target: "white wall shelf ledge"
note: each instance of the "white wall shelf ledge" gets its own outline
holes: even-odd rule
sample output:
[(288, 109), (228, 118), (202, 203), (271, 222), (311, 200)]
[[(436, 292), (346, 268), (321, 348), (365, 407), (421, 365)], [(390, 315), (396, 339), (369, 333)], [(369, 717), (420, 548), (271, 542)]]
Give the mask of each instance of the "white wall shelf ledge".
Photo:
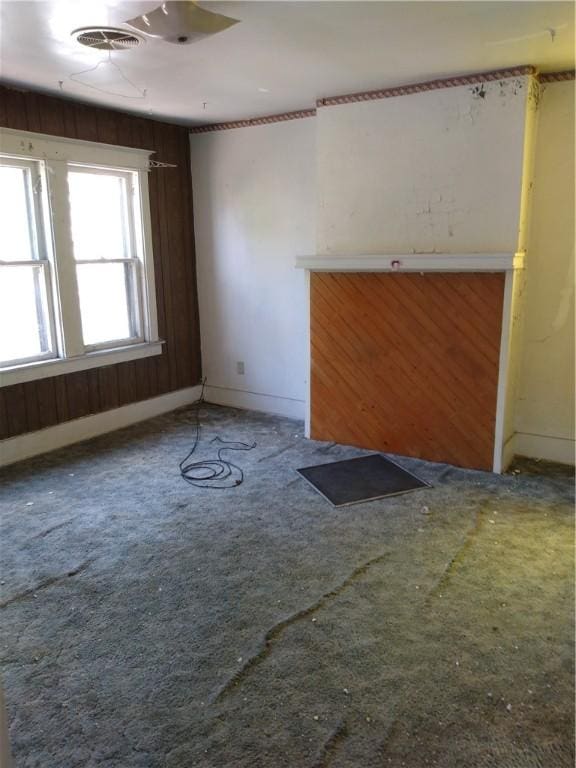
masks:
[(422, 253), (371, 255), (319, 255), (297, 256), (295, 267), (312, 271), (345, 272), (495, 272), (524, 268), (525, 251), (516, 253)]

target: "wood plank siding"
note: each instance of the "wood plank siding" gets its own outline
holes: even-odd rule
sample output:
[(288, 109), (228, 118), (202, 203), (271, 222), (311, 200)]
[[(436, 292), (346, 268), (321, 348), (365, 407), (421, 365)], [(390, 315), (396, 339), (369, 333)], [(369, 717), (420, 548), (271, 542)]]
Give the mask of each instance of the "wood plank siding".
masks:
[(311, 350), (311, 437), (383, 451), (486, 470), (492, 469), (504, 283), (504, 273), (349, 274), (316, 272), (310, 274)]
[(183, 127), (39, 94), (0, 86), (0, 126), (59, 136), (157, 151), (156, 159), (176, 164), (177, 168), (153, 170), (149, 175), (150, 201), (159, 333), (166, 343), (162, 355), (90, 370), (67, 374), (28, 383), (0, 388), (0, 440), (198, 384), (201, 378), (199, 331), (188, 129)]

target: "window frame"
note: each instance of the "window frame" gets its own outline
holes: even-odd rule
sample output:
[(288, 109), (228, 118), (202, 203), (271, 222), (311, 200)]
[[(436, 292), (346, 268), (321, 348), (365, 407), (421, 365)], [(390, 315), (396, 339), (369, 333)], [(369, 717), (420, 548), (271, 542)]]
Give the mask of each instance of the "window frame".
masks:
[[(0, 128), (0, 159), (35, 170), (38, 175), (38, 194), (33, 202), (38, 241), (36, 256), (43, 255), (44, 259), (18, 262), (22, 265), (41, 266), (45, 278), (52, 349), (48, 355), (0, 363), (0, 386), (23, 382), (162, 353), (163, 342), (158, 335), (148, 179), (150, 151), (120, 147)], [(129, 302), (135, 336), (88, 345), (83, 343), (76, 266), (91, 260), (75, 260), (73, 249), (68, 191), (68, 173), (76, 167), (79, 171), (123, 176), (126, 180), (129, 237), (133, 250), (132, 257), (120, 261), (130, 264), (132, 289)], [(114, 260), (101, 260), (110, 263)]]
[[(25, 191), (28, 213), (28, 225), (31, 248), (34, 256), (30, 259), (0, 259), (0, 267), (27, 267), (41, 270), (43, 288), (46, 299), (46, 311), (44, 332), (49, 335), (49, 349), (42, 353), (24, 358), (2, 361), (2, 367), (7, 368), (56, 358), (58, 354), (53, 289), (53, 267), (51, 249), (47, 237), (45, 214), (47, 202), (44, 198), (45, 184), (43, 180), (44, 172), (41, 161), (26, 159), (13, 155), (2, 153), (0, 157), (0, 166), (21, 168), (30, 172), (30, 183), (26, 185)], [(29, 218), (31, 212), (34, 219)]]
[(128, 304), (129, 324), (134, 329), (134, 333), (127, 337), (90, 344), (83, 343), (86, 352), (90, 352), (135, 344), (140, 344), (146, 341), (143, 299), (143, 257), (141, 245), (137, 236), (137, 228), (135, 219), (137, 218), (136, 202), (140, 194), (139, 188), (140, 180), (135, 172), (123, 169), (77, 163), (68, 163), (69, 172), (79, 168), (79, 172), (102, 176), (111, 176), (124, 179), (126, 185), (123, 217), (125, 218), (126, 232), (128, 239), (128, 249), (133, 255), (128, 257), (125, 241), (124, 246), (125, 257), (121, 258), (107, 259), (74, 259), (74, 269), (81, 265), (90, 264), (123, 264), (131, 270), (130, 287), (126, 289), (130, 299)]

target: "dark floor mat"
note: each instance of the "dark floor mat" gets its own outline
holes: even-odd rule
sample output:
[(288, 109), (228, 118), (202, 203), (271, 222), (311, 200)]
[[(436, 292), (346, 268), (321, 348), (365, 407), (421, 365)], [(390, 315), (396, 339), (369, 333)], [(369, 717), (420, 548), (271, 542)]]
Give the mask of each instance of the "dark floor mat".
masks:
[(373, 500), (409, 492), (430, 485), (377, 453), (367, 456), (303, 468), (297, 470), (319, 493), (335, 506), (341, 506)]

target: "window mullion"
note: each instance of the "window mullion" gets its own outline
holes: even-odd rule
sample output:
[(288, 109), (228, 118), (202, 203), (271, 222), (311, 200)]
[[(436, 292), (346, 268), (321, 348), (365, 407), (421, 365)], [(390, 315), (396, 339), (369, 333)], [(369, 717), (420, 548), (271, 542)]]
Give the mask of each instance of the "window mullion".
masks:
[(48, 260), (42, 260), (38, 262), (42, 269), (43, 282), (46, 293), (48, 308), (48, 321), (52, 355), (58, 357), (58, 335), (56, 327), (56, 311), (54, 299), (53, 279), (52, 276), (54, 269), (53, 263)]
[(54, 266), (60, 307), (60, 338), (61, 354), (66, 357), (72, 357), (84, 354), (79, 297), (73, 247), (67, 177), (67, 163), (63, 161), (50, 161), (48, 180), (53, 226), (54, 245), (56, 257)]
[(135, 230), (137, 245), (142, 266), (144, 282), (140, 287), (142, 302), (142, 313), (144, 329), (147, 340), (158, 340), (157, 306), (155, 289), (152, 244), (152, 236), (151, 217), (149, 197), (148, 172), (139, 172), (137, 177), (138, 183), (135, 190), (133, 212), (137, 216)]

